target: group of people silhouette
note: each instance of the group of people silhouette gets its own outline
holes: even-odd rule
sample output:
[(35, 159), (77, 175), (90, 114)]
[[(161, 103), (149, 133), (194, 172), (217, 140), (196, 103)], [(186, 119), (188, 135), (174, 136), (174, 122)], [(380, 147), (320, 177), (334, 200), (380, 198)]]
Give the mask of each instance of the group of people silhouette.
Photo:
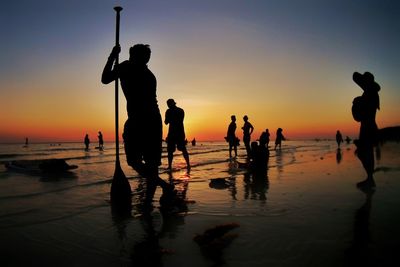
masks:
[[(157, 82), (155, 76), (147, 65), (151, 56), (150, 46), (146, 44), (136, 44), (129, 49), (129, 59), (119, 64), (114, 64), (121, 50), (120, 46), (116, 45), (112, 50), (106, 62), (101, 79), (102, 83), (107, 84), (119, 79), (127, 102), (127, 110), (128, 118), (124, 126), (123, 136), (127, 163), (141, 175), (147, 179), (147, 192), (150, 204), (157, 186), (162, 187), (164, 194), (172, 194), (174, 187), (159, 177), (158, 168), (161, 164), (162, 140), (162, 120), (157, 99)], [(376, 111), (379, 107), (379, 85), (375, 82), (372, 74), (368, 72), (361, 74), (355, 72), (352, 79), (364, 90), (363, 95), (354, 99), (352, 111), (355, 119), (361, 123), (359, 139), (355, 143), (357, 147), (357, 154), (368, 174), (367, 179), (362, 184), (374, 184), (372, 175), (374, 168), (373, 148), (377, 140), (377, 126), (375, 122)], [(186, 141), (183, 122), (184, 118), (184, 110), (176, 106), (174, 99), (167, 100), (168, 109), (165, 115), (164, 123), (170, 127), (167, 138), (168, 168), (172, 169), (173, 154), (176, 149), (181, 150), (188, 168), (190, 168), (189, 157), (186, 147)], [(268, 157), (268, 149), (270, 134), (268, 129), (262, 133), (259, 139), (259, 143), (255, 142), (251, 143), (251, 138), (254, 128), (245, 114), (243, 128), (243, 140), (246, 150), (247, 156), (254, 166), (264, 165), (263, 160)], [(239, 139), (235, 134), (236, 128), (236, 116), (232, 115), (225, 139), (229, 144), (229, 155), (232, 159), (232, 149), (236, 158)], [(275, 148), (281, 148), (281, 143), (285, 139), (282, 128), (278, 128), (276, 133)], [(337, 141), (339, 146), (343, 139), (338, 130)], [(88, 148), (89, 139), (86, 135), (85, 143)]]
[[(254, 150), (256, 147), (260, 147), (268, 149), (270, 138), (269, 128), (264, 130), (261, 134), (259, 140), (258, 138), (259, 144), (255, 141), (251, 142), (251, 136), (254, 130), (254, 126), (249, 122), (249, 118), (246, 114), (243, 118), (244, 123), (242, 128), (243, 132), (243, 142), (245, 146), (248, 159), (253, 159), (254, 155)], [(236, 116), (232, 114), (231, 118), (231, 122), (229, 124), (225, 139), (229, 145), (229, 157), (232, 158), (232, 151), (235, 153), (234, 157), (237, 158), (237, 146), (239, 145), (240, 139), (236, 135)], [(283, 128), (278, 128), (276, 132), (275, 147), (275, 151), (279, 147), (281, 150), (282, 141), (286, 139), (283, 134)]]

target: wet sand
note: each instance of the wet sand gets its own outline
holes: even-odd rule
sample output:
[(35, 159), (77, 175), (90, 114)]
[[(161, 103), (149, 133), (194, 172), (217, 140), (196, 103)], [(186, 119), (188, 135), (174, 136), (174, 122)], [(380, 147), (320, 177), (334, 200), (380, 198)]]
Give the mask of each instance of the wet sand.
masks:
[[(154, 203), (155, 207), (150, 216), (145, 216), (138, 208), (141, 200), (143, 181), (122, 162), (134, 192), (132, 210), (125, 214), (114, 213), (107, 201), (114, 164), (105, 155), (95, 160), (86, 158), (70, 160), (71, 164), (80, 165), (73, 176), (50, 181), (40, 177), (0, 170), (0, 230), (1, 266), (356, 266), (361, 264), (367, 266), (395, 266), (399, 264), (397, 253), (400, 243), (400, 197), (400, 144), (388, 143), (382, 147), (375, 174), (376, 190), (360, 191), (355, 184), (367, 177), (354, 153), (354, 145), (345, 145), (338, 154), (334, 142), (310, 142), (286, 142), (281, 151), (271, 151), (268, 172), (263, 180), (256, 180), (244, 170), (236, 168), (227, 158), (228, 153), (224, 143), (217, 147), (210, 145), (209, 152), (194, 154), (191, 158), (194, 166), (189, 173), (185, 170), (183, 157), (177, 155), (174, 161), (175, 171), (169, 174), (161, 167), (161, 177), (174, 183), (180, 194), (187, 200), (185, 206), (173, 213), (160, 212), (158, 200), (161, 192), (157, 190)], [(201, 246), (192, 239), (197, 235), (218, 225), (228, 225), (233, 223), (239, 226), (227, 230), (226, 234), (205, 246)], [(210, 187), (210, 180), (223, 177), (227, 185), (220, 188)]]

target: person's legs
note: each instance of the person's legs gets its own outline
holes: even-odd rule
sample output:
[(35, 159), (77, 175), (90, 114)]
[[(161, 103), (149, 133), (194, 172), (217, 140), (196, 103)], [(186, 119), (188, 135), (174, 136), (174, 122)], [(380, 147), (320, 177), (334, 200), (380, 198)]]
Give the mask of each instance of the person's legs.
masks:
[(373, 145), (360, 142), (355, 142), (355, 143), (357, 147), (356, 152), (357, 156), (360, 160), (367, 174), (367, 179), (357, 184), (357, 186), (361, 187), (366, 186), (373, 187), (375, 186), (375, 182), (373, 177), (374, 167), (374, 158)]
[(251, 153), (250, 142), (251, 141), (248, 140), (244, 141), (247, 155), (248, 159), (251, 155)]
[(186, 146), (183, 146), (182, 151), (183, 156), (186, 162), (188, 168), (190, 168), (189, 155), (187, 151)]
[(173, 140), (168, 140), (167, 148), (168, 154), (168, 169), (172, 170), (170, 169), (172, 169), (173, 155), (174, 151), (175, 153), (175, 142), (174, 144)]

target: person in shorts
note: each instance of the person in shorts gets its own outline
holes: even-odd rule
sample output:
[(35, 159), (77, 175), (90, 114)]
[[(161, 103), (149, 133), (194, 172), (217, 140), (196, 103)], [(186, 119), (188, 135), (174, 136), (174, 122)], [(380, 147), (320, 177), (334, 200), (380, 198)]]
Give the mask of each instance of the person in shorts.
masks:
[(173, 154), (177, 149), (182, 152), (184, 158), (186, 162), (188, 170), (190, 168), (189, 157), (186, 147), (186, 143), (187, 143), (185, 135), (184, 126), (184, 122), (183, 124), (185, 114), (183, 109), (176, 106), (176, 102), (172, 98), (167, 100), (168, 109), (165, 114), (165, 124), (168, 125), (169, 123), (169, 129), (167, 139), (168, 163), (168, 167), (171, 171), (172, 168)]

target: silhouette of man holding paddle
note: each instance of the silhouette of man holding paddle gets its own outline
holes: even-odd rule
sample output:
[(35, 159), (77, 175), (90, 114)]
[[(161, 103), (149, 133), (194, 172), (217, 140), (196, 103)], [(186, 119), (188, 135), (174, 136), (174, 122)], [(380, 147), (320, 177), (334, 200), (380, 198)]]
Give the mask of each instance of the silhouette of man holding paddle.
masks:
[(125, 151), (128, 164), (142, 176), (146, 178), (147, 182), (147, 204), (151, 205), (152, 199), (157, 186), (160, 185), (163, 189), (164, 193), (173, 193), (173, 186), (161, 179), (158, 174), (158, 166), (161, 165), (162, 139), (162, 120), (157, 100), (156, 90), (157, 82), (154, 75), (147, 66), (150, 59), (151, 53), (149, 45), (143, 44), (136, 44), (129, 49), (129, 59), (113, 67), (114, 62), (118, 57), (121, 50), (120, 46), (116, 45), (113, 49), (107, 61), (102, 74), (102, 84), (108, 84), (119, 78), (123, 92), (127, 101), (127, 108), (128, 120), (125, 122), (123, 135)]

